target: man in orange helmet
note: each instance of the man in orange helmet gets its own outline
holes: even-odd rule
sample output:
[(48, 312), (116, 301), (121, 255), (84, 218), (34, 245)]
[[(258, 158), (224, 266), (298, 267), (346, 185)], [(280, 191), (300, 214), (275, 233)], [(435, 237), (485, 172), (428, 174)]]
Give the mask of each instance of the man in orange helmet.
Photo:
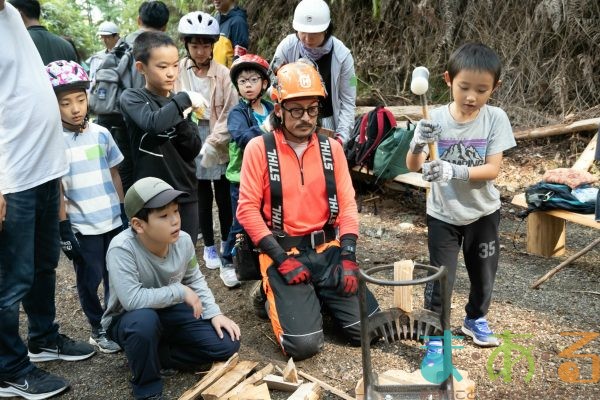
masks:
[[(240, 190), (237, 218), (253, 242), (261, 251), (259, 258), (263, 292), (266, 298), (265, 306), (276, 337), (285, 354), (298, 360), (310, 357), (323, 349), (322, 311), (330, 314), (337, 328), (355, 345), (360, 345), (360, 323), (357, 291), (358, 285), (358, 267), (355, 254), (359, 222), (353, 187), (342, 147), (337, 141), (315, 133), (325, 91), (319, 75), (313, 66), (300, 62), (286, 64), (278, 70), (275, 86), (276, 101), (271, 118), (272, 131), (251, 140), (245, 149), (241, 173)], [(378, 311), (378, 303), (369, 291), (367, 297), (369, 314)]]

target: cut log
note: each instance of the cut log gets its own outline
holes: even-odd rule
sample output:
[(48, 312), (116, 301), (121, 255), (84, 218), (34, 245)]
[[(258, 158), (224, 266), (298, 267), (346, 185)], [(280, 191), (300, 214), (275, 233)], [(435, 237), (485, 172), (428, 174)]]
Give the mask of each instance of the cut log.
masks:
[(263, 377), (271, 373), (274, 369), (273, 364), (269, 363), (265, 367), (258, 371), (235, 387), (228, 392), (222, 397), (224, 400), (231, 399), (240, 394), (253, 387), (253, 385), (262, 381)]
[(258, 363), (251, 361), (240, 361), (236, 366), (224, 375), (204, 391), (202, 393), (202, 398), (205, 400), (215, 400), (220, 398), (239, 383), (255, 368)]
[(514, 135), (515, 139), (529, 139), (545, 137), (584, 131), (590, 131), (597, 130), (600, 125), (600, 118), (595, 118), (591, 119), (582, 120), (567, 124), (559, 124), (523, 130), (518, 130), (514, 131)]
[[(408, 313), (412, 312), (413, 308), (412, 286), (394, 286), (394, 292), (393, 305), (398, 308)], [(412, 260), (402, 260), (394, 263), (394, 281), (409, 281), (413, 279), (414, 264)]]
[(594, 161), (595, 155), (598, 136), (598, 132), (588, 144), (582, 153), (578, 158), (574, 164), (573, 163), (572, 169), (585, 171), (589, 170)]
[(348, 400), (355, 400), (355, 398), (347, 394), (341, 390), (322, 381), (313, 376), (310, 375), (300, 370), (298, 371), (298, 375), (314, 383), (318, 383), (323, 389), (343, 399)]
[(256, 386), (249, 386), (244, 392), (230, 398), (232, 400), (271, 400), (269, 390), (266, 383)]
[(297, 383), (290, 382), (286, 382), (282, 376), (271, 374), (264, 376), (263, 380), (267, 385), (269, 389), (278, 390), (286, 392), (293, 392), (298, 389), (298, 388), (304, 381), (299, 379)]
[(179, 400), (194, 400), (200, 397), (201, 393), (227, 372), (234, 368), (237, 364), (239, 360), (239, 355), (236, 353), (231, 356), (227, 362), (223, 362), (215, 363), (206, 375), (190, 389), (183, 393)]
[(305, 383), (299, 386), (299, 387), (287, 400), (316, 400), (320, 399), (321, 392), (321, 388), (318, 383), (311, 382), (309, 383)]
[(297, 383), (298, 381), (298, 373), (292, 358), (290, 358), (285, 368), (282, 373), (283, 379), (286, 382)]
[[(421, 371), (417, 370), (411, 373), (401, 370), (390, 370), (378, 375), (378, 383), (381, 385), (432, 385), (432, 383), (426, 380), (422, 375)], [(468, 372), (463, 370), (458, 370), (462, 378), (459, 382), (456, 378), (453, 379), (454, 397), (455, 400), (464, 399), (475, 399), (475, 381), (468, 379)], [(362, 381), (362, 377), (358, 382), (355, 389), (356, 396), (356, 400), (364, 400), (364, 390)]]

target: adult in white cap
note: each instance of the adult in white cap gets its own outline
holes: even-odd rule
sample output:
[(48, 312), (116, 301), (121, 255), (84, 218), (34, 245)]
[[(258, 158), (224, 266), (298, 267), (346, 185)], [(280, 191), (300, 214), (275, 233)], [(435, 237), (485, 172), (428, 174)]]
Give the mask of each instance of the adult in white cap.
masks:
[(280, 42), (276, 49), (271, 65), (273, 72), (283, 65), (304, 58), (312, 60), (319, 72), (325, 85), (327, 93), (321, 112), (321, 126), (334, 131), (336, 139), (344, 145), (347, 141), (354, 124), (354, 120), (356, 92), (356, 78), (354, 68), (354, 61), (350, 51), (342, 42), (333, 35), (333, 24), (330, 17), (330, 8), (324, 0), (301, 0), (294, 11), (293, 26), (296, 33), (289, 35)]
[(90, 68), (89, 75), (91, 82), (90, 88), (92, 87), (95, 80), (95, 73), (111, 50), (113, 49), (119, 40), (120, 36), (119, 35), (120, 31), (118, 26), (114, 22), (108, 21), (104, 21), (99, 25), (97, 33), (104, 43), (105, 49), (99, 51), (90, 56), (86, 61)]

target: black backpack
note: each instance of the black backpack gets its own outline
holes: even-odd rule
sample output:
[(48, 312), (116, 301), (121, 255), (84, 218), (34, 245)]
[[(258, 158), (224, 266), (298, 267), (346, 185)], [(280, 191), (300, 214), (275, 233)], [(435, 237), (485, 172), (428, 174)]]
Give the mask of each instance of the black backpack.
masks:
[(567, 185), (554, 183), (545, 182), (541, 181), (526, 188), (525, 193), (525, 197), (528, 207), (520, 216), (525, 217), (530, 213), (536, 211), (542, 211), (560, 209), (583, 214), (590, 214), (595, 212), (595, 202), (583, 202), (576, 198), (571, 192), (571, 188)]
[(94, 83), (89, 96), (89, 107), (91, 112), (97, 115), (116, 114), (120, 114), (119, 100), (122, 93), (126, 88), (131, 87), (131, 73), (134, 63), (134, 59), (131, 47), (123, 40), (107, 55), (102, 63), (97, 69)]
[(345, 149), (345, 154), (350, 168), (357, 166), (363, 167), (372, 170), (374, 165), (375, 152), (380, 143), (384, 140), (396, 125), (396, 121), (393, 115), (389, 110), (382, 106), (379, 106), (374, 109), (356, 118), (354, 127)]

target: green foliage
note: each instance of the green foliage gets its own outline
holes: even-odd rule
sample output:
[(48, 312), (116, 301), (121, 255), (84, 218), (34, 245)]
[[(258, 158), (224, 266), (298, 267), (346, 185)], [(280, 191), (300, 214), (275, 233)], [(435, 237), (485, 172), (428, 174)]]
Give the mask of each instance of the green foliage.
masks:
[(94, 45), (94, 39), (93, 28), (90, 27), (87, 15), (82, 6), (74, 0), (41, 0), (42, 10), (42, 24), (50, 31), (58, 35), (64, 36), (72, 39), (83, 60), (89, 55), (89, 54)]

